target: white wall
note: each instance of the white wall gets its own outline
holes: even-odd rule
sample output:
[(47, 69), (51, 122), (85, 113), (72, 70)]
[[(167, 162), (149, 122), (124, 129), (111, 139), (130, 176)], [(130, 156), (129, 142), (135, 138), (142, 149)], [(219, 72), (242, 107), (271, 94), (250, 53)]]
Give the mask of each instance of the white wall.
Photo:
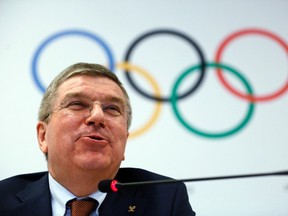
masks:
[[(104, 1), (88, 0), (64, 1), (0, 0), (0, 85), (1, 106), (0, 179), (22, 173), (46, 170), (46, 161), (37, 146), (35, 125), (37, 120), (37, 112), (42, 94), (32, 75), (32, 61), (36, 54), (36, 50), (50, 37), (54, 36), (58, 33), (73, 30), (88, 32), (102, 39), (109, 47), (117, 64), (123, 62), (127, 49), (136, 38), (145, 33), (162, 29), (167, 29), (183, 33), (198, 44), (205, 57), (206, 62), (213, 63), (220, 44), (229, 36), (241, 30), (249, 31), (230, 41), (224, 49), (221, 58), (221, 63), (233, 67), (250, 84), (256, 97), (272, 95), (287, 84), (288, 54), (287, 10), (288, 2), (284, 0), (214, 1), (169, 0), (137, 1), (130, 0), (114, 1), (108, 0)], [(258, 173), (287, 170), (288, 115), (287, 110), (288, 100), (287, 91), (283, 89), (283, 94), (276, 98), (254, 103), (254, 111), (244, 127), (232, 135), (218, 138), (208, 138), (192, 132), (183, 126), (174, 114), (171, 103), (160, 103), (161, 108), (160, 115), (148, 130), (129, 140), (124, 166), (140, 167), (176, 178), (183, 178)], [(187, 185), (192, 206), (199, 215), (241, 216), (246, 215), (277, 216), (288, 215), (288, 178), (284, 177), (264, 177), (244, 179), (189, 183)], [(208, 67), (203, 81), (196, 92), (177, 102), (181, 115), (192, 127), (208, 133), (224, 133), (236, 127), (245, 117), (251, 103), (231, 93), (219, 80), (213, 67)], [(145, 39), (135, 47), (129, 62), (146, 70), (161, 90), (161, 95), (169, 97), (177, 79), (188, 68), (199, 64), (199, 58), (194, 48), (181, 38), (170, 34), (158, 34)], [(49, 42), (44, 46), (37, 59), (37, 75), (45, 87), (57, 73), (72, 63), (83, 61), (108, 64), (106, 53), (99, 43), (86, 36), (71, 33)], [(134, 110), (134, 119), (131, 130), (132, 134), (147, 123), (155, 109), (156, 102), (143, 97), (129, 83), (120, 68), (116, 68), (116, 72), (130, 93)], [(241, 92), (247, 91), (242, 80), (225, 70), (224, 75), (228, 83)], [(139, 87), (148, 93), (153, 94), (152, 84), (143, 76), (133, 73), (133, 79)], [(197, 70), (180, 84), (180, 92), (188, 91), (201, 73)], [(251, 34), (250, 29), (264, 30), (264, 33)]]

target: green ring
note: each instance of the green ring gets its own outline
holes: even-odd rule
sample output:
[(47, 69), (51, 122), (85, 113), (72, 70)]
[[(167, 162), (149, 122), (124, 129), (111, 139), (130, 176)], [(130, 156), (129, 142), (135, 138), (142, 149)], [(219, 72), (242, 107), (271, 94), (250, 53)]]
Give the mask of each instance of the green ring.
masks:
[[(201, 68), (201, 65), (197, 65), (189, 68), (183, 73), (182, 73), (176, 81), (174, 85), (172, 90), (171, 103), (173, 110), (173, 111), (177, 118), (184, 127), (190, 131), (200, 136), (202, 136), (208, 138), (223, 138), (229, 136), (238, 132), (248, 123), (251, 118), (254, 111), (254, 106), (255, 106), (253, 102), (249, 102), (249, 106), (247, 114), (241, 122), (233, 128), (224, 132), (217, 133), (213, 133), (201, 131), (198, 129), (188, 124), (181, 116), (177, 106), (177, 90), (180, 85), (180, 84), (185, 77), (190, 73), (194, 72), (196, 70)], [(253, 91), (252, 88), (245, 78), (238, 72), (234, 69), (226, 65), (217, 63), (208, 63), (207, 62), (206, 67), (212, 67), (221, 68), (225, 70), (230, 72), (242, 81), (249, 95), (253, 95)]]

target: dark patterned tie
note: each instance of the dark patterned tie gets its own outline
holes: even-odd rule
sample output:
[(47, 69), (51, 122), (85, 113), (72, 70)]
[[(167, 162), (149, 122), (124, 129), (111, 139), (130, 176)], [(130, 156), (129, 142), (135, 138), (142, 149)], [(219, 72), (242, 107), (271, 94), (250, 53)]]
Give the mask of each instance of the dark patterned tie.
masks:
[(71, 216), (88, 216), (94, 211), (95, 211), (98, 205), (98, 203), (95, 199), (89, 198), (86, 199), (78, 200), (75, 199), (68, 202), (67, 204), (71, 209)]

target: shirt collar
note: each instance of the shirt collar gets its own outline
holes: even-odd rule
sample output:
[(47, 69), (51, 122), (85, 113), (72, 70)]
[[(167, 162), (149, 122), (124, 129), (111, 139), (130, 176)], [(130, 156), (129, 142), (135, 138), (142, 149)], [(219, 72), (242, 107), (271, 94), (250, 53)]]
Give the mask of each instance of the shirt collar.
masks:
[[(78, 197), (76, 196), (56, 181), (49, 173), (49, 177), (48, 178), (51, 195), (51, 199), (52, 209), (53, 215), (64, 215), (64, 214), (66, 210), (66, 205), (67, 201), (68, 201), (75, 198), (80, 199), (84, 197)], [(108, 193), (103, 193), (99, 191), (97, 191), (88, 196), (98, 201), (99, 203), (96, 212), (98, 212), (100, 206), (104, 200), (107, 194)]]

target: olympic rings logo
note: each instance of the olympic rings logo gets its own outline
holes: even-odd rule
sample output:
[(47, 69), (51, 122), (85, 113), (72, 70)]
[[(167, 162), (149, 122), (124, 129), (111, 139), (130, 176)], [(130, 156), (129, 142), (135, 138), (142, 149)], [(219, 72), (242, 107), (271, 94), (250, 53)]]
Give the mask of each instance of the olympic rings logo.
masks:
[[(252, 29), (245, 29), (234, 32), (223, 40), (216, 51), (214, 62), (210, 62), (206, 61), (204, 54), (197, 42), (186, 34), (181, 32), (169, 29), (162, 29), (154, 30), (144, 33), (135, 39), (127, 49), (123, 62), (116, 63), (115, 59), (109, 46), (102, 38), (90, 32), (79, 30), (70, 30), (62, 31), (52, 35), (43, 41), (34, 53), (31, 66), (32, 76), (35, 83), (42, 93), (46, 88), (40, 80), (38, 69), (38, 63), (41, 55), (48, 45), (60, 38), (71, 36), (78, 36), (91, 40), (99, 45), (104, 51), (108, 60), (108, 68), (114, 72), (116, 68), (124, 70), (125, 76), (135, 91), (146, 99), (155, 101), (155, 108), (152, 115), (144, 125), (130, 133), (130, 137), (136, 137), (144, 133), (155, 124), (161, 112), (162, 103), (170, 103), (174, 114), (179, 121), (188, 131), (200, 136), (207, 138), (222, 138), (230, 136), (238, 132), (246, 126), (254, 113), (256, 102), (262, 102), (275, 99), (284, 94), (288, 88), (288, 80), (276, 91), (266, 95), (255, 95), (251, 85), (245, 77), (238, 71), (231, 66), (220, 62), (226, 47), (233, 41), (245, 36), (254, 35), (265, 37), (275, 42), (288, 54), (288, 46), (285, 41), (274, 33), (261, 29), (250, 28)], [(215, 68), (216, 74), (221, 84), (232, 94), (249, 103), (248, 110), (243, 120), (234, 127), (226, 131), (215, 133), (202, 131), (188, 123), (180, 112), (177, 103), (178, 101), (194, 93), (199, 87), (203, 81), (206, 75), (206, 69), (210, 67)], [(184, 71), (176, 80), (173, 86), (170, 97), (164, 97), (161, 93), (160, 87), (150, 73), (143, 68), (132, 64), (130, 59), (136, 47), (143, 41), (156, 35), (167, 35), (167, 34), (184, 40), (196, 53), (199, 59), (199, 63), (193, 65)], [(187, 76), (195, 71), (199, 71), (200, 75), (192, 87), (180, 95), (176, 93), (181, 83)], [(150, 83), (153, 90), (153, 95), (149, 94), (136, 85), (131, 72), (136, 73), (144, 77)], [(230, 73), (242, 82), (246, 90), (244, 93), (239, 91), (230, 84), (226, 79), (223, 72)]]

